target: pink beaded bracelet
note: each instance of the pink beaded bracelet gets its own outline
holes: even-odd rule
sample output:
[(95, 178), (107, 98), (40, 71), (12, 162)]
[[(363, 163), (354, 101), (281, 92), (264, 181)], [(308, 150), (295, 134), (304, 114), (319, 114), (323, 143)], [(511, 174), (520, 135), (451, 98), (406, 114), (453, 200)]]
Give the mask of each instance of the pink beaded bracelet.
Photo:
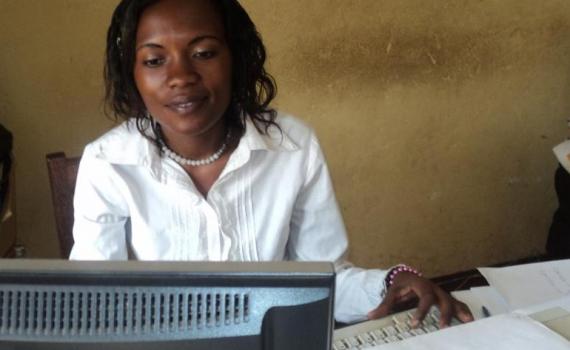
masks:
[(407, 272), (412, 273), (418, 276), (422, 276), (421, 272), (414, 268), (404, 264), (400, 264), (392, 268), (389, 272), (386, 278), (386, 286), (390, 286), (394, 283), (394, 279), (397, 275), (398, 274), (402, 272)]

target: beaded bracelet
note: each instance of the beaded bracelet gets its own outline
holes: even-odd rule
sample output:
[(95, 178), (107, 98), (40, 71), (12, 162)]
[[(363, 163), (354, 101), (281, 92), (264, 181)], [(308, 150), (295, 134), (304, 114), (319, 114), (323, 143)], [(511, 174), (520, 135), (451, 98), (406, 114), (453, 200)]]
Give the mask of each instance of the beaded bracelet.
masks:
[(387, 275), (385, 282), (388, 287), (392, 285), (394, 282), (395, 277), (400, 273), (403, 272), (408, 272), (416, 275), (421, 277), (423, 275), (418, 270), (414, 268), (404, 264), (400, 264), (392, 268)]

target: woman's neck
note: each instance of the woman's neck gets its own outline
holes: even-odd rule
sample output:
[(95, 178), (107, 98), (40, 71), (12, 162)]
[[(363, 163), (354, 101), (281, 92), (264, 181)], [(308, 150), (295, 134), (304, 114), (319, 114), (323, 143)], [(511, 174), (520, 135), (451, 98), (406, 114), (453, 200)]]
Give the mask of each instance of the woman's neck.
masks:
[(170, 150), (185, 158), (192, 159), (203, 159), (212, 155), (218, 151), (227, 140), (228, 131), (228, 127), (225, 122), (221, 121), (206, 131), (202, 133), (194, 135), (175, 133), (168, 130), (161, 129), (161, 139)]

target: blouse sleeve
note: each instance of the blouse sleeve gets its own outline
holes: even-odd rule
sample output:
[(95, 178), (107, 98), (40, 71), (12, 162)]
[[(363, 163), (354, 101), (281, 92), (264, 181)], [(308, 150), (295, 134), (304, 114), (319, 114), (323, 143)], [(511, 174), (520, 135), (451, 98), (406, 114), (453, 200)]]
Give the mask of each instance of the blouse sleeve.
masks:
[(70, 260), (126, 260), (128, 256), (126, 240), (126, 225), (128, 217), (128, 207), (121, 196), (122, 180), (114, 169), (112, 164), (94, 157), (86, 149), (79, 166), (74, 198), (74, 224), (73, 229), (74, 245), (70, 254)]
[(381, 300), (386, 271), (375, 269), (364, 269), (356, 267), (346, 260), (347, 255), (348, 243), (345, 227), (337, 203), (327, 166), (316, 137), (312, 133), (307, 162), (307, 171), (304, 184), (294, 206), (288, 248), (289, 257), (293, 260), (308, 261), (329, 261), (334, 263), (336, 274), (335, 311), (336, 321), (349, 323), (365, 319), (368, 312), (377, 307)]

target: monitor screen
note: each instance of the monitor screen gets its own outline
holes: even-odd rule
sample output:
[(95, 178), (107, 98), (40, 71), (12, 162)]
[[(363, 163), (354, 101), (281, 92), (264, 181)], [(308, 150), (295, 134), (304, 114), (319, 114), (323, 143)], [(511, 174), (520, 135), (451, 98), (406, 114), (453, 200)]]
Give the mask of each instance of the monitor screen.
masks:
[(0, 349), (102, 349), (106, 350), (129, 349), (204, 349), (329, 350), (333, 326), (334, 270), (330, 263), (271, 262), (143, 262), (139, 261), (99, 262), (52, 260), (4, 259), (0, 261)]

